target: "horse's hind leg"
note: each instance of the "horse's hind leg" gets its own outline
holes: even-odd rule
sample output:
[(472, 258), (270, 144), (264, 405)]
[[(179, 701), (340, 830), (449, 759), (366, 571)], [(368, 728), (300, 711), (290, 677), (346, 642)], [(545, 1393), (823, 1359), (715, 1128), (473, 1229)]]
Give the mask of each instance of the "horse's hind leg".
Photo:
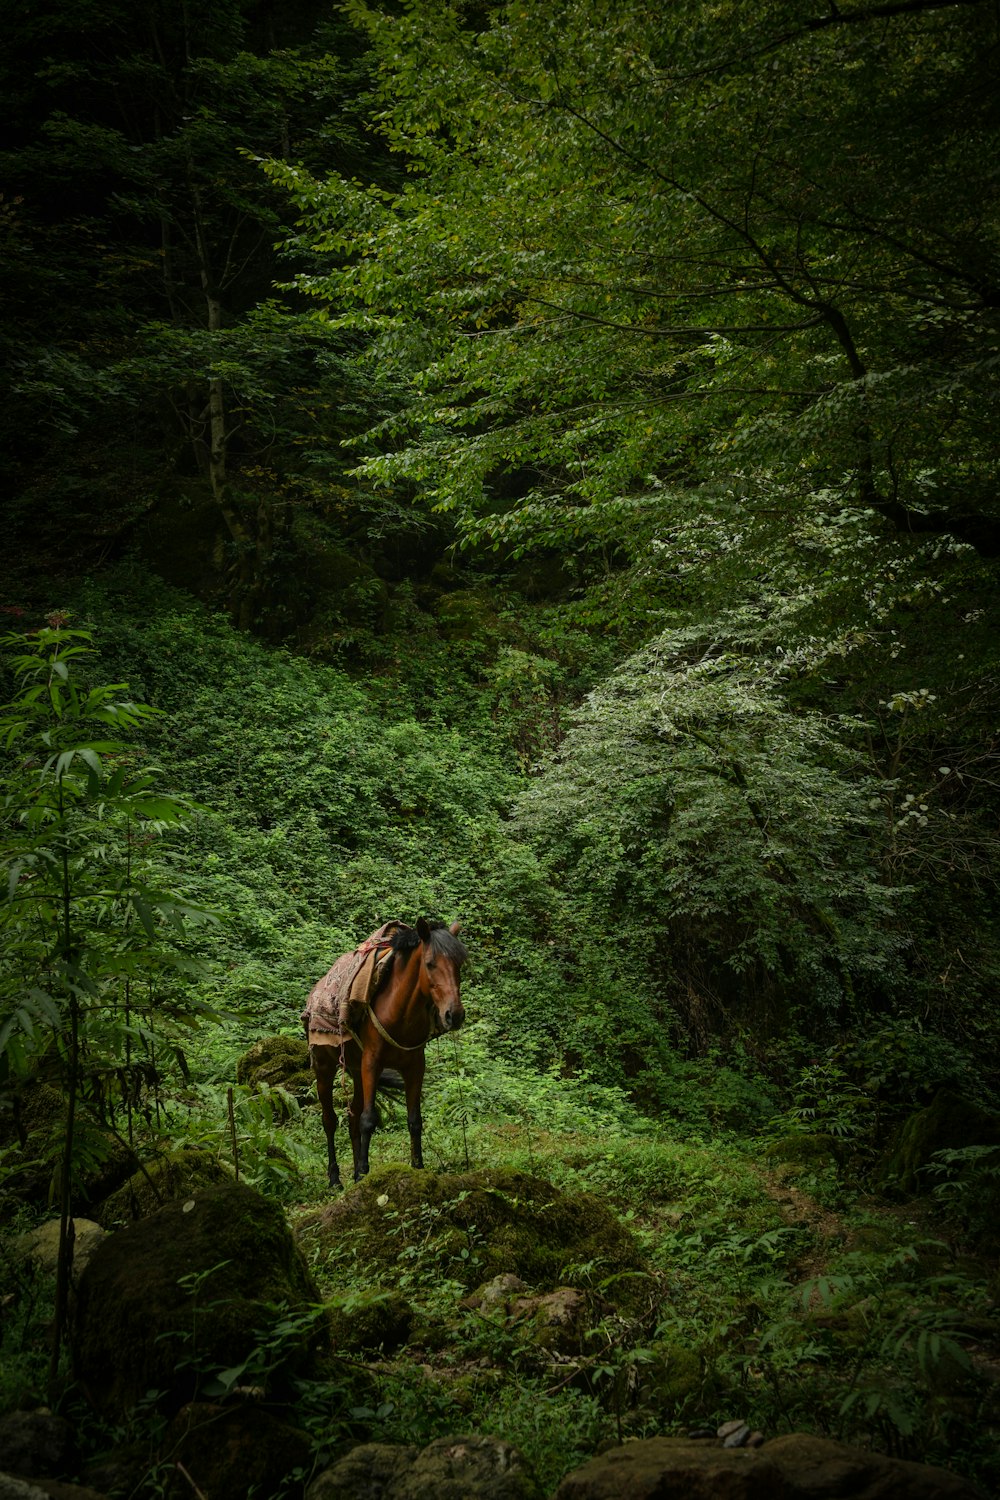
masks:
[(335, 1148), (335, 1134), (337, 1127), (337, 1119), (333, 1106), (333, 1085), (336, 1077), (339, 1060), (336, 1049), (331, 1046), (316, 1046), (311, 1049), (314, 1070), (316, 1074), (317, 1091), (327, 1146), (328, 1181), (331, 1188), (338, 1188), (342, 1186)]
[(420, 1052), (410, 1060), (404, 1078), (407, 1122), (411, 1146), (411, 1167), (419, 1169), (423, 1167), (421, 1098), (425, 1067), (424, 1053)]

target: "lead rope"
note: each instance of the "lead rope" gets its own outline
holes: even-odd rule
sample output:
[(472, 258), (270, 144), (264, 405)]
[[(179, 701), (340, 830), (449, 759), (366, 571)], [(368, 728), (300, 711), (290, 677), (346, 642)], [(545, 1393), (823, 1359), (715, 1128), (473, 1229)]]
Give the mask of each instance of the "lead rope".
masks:
[(415, 1045), (405, 1046), (394, 1041), (375, 1013), (371, 1005), (366, 1002), (367, 1013), (376, 1030), (382, 1038), (397, 1050), (406, 1051), (421, 1050), (431, 1039), (430, 1034), (425, 1041)]

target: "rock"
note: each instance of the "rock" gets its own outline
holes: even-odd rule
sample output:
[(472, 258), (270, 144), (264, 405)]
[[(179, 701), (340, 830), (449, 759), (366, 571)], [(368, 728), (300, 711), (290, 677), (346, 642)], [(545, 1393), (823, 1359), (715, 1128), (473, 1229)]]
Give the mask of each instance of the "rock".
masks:
[(527, 1461), (511, 1444), (495, 1436), (475, 1435), (466, 1437), (445, 1437), (435, 1440), (418, 1455), (412, 1466), (403, 1475), (392, 1500), (426, 1500), (431, 1495), (437, 1500), (467, 1500), (474, 1495), (479, 1500), (541, 1500), (542, 1492)]
[(716, 1443), (677, 1438), (654, 1438), (631, 1442), (597, 1456), (562, 1479), (553, 1500), (682, 1500), (807, 1500), (834, 1500), (835, 1496), (857, 1500), (983, 1500), (982, 1493), (968, 1481), (944, 1469), (888, 1458), (825, 1439), (794, 1433), (765, 1443), (761, 1447), (727, 1450)]
[(352, 1295), (339, 1304), (335, 1301), (327, 1307), (333, 1345), (337, 1352), (355, 1354), (381, 1351), (390, 1356), (407, 1343), (413, 1324), (413, 1308), (398, 1292), (375, 1290)]
[(467, 1310), (480, 1310), (487, 1312), (498, 1308), (508, 1313), (513, 1298), (520, 1293), (528, 1293), (532, 1290), (521, 1278), (511, 1273), (502, 1273), (481, 1285), (460, 1302), (460, 1307)]
[(94, 1489), (104, 1494), (130, 1497), (142, 1494), (144, 1485), (156, 1463), (155, 1456), (151, 1455), (149, 1442), (140, 1439), (105, 1450), (84, 1465), (82, 1478)]
[(12, 1412), (0, 1419), (0, 1470), (12, 1475), (38, 1477), (59, 1477), (74, 1473), (77, 1467), (78, 1455), (72, 1427), (66, 1420), (46, 1410)]
[(582, 1291), (571, 1287), (558, 1287), (548, 1294), (517, 1296), (510, 1305), (511, 1318), (533, 1325), (531, 1335), (534, 1342), (545, 1349), (564, 1354), (581, 1354), (585, 1352), (587, 1334), (592, 1324), (588, 1299)]
[[(656, 1339), (649, 1345), (649, 1359), (637, 1367), (640, 1403), (668, 1413), (675, 1420), (689, 1404), (697, 1409), (703, 1406), (711, 1384), (698, 1351), (669, 1339)], [(714, 1428), (688, 1435), (715, 1436)]]
[(741, 1419), (737, 1419), (727, 1421), (719, 1426), (715, 1432), (717, 1437), (724, 1440), (737, 1431), (744, 1425)]
[(42, 1478), (25, 1479), (0, 1472), (0, 1500), (106, 1500), (104, 1495), (88, 1487), (54, 1479)]
[(21, 1478), (0, 1472), (0, 1500), (49, 1500), (45, 1492), (29, 1482)]
[(350, 1246), (360, 1262), (387, 1281), (396, 1274), (400, 1254), (420, 1245), (430, 1270), (447, 1264), (449, 1276), (470, 1288), (503, 1274), (512, 1274), (547, 1291), (559, 1285), (565, 1263), (597, 1260), (620, 1273), (603, 1292), (608, 1301), (623, 1306), (640, 1299), (647, 1285), (644, 1260), (631, 1233), (597, 1197), (587, 1193), (567, 1195), (547, 1181), (510, 1168), (454, 1173), (415, 1172), (401, 1166), (381, 1167), (319, 1211), (300, 1220), (296, 1233), (306, 1242), (335, 1240)]
[(925, 1170), (935, 1152), (975, 1145), (991, 1146), (1000, 1144), (1000, 1114), (985, 1110), (949, 1090), (941, 1089), (930, 1105), (910, 1116), (895, 1133), (879, 1175), (882, 1183), (907, 1194), (925, 1192), (939, 1179), (928, 1174)]
[(305, 1500), (431, 1500), (541, 1500), (543, 1495), (530, 1467), (518, 1450), (500, 1438), (476, 1435), (438, 1438), (421, 1451), (404, 1445), (362, 1444), (317, 1477), (307, 1488)]
[[(15, 1243), (18, 1254), (35, 1261), (44, 1271), (54, 1274), (57, 1268), (60, 1232), (60, 1219), (53, 1219), (20, 1236)], [(72, 1273), (74, 1282), (78, 1282), (82, 1273), (97, 1247), (106, 1236), (106, 1231), (97, 1223), (89, 1219), (73, 1217), (74, 1235)]]
[(382, 1500), (397, 1493), (395, 1487), (403, 1473), (411, 1466), (419, 1451), (417, 1447), (410, 1445), (383, 1443), (368, 1443), (357, 1446), (313, 1479), (305, 1491), (305, 1500)]
[[(50, 1082), (34, 1078), (15, 1090), (19, 1129), (16, 1134), (6, 1125), (0, 1133), (0, 1145), (13, 1139), (5, 1161), (5, 1194), (10, 1198), (51, 1208), (53, 1177), (62, 1154), (65, 1131), (66, 1101), (60, 1089)], [(121, 1184), (137, 1166), (136, 1154), (114, 1134), (91, 1121), (88, 1127), (88, 1150), (86, 1164), (81, 1163), (74, 1174), (73, 1211), (98, 1203)]]
[(723, 1449), (737, 1449), (747, 1446), (750, 1435), (749, 1425), (745, 1423), (739, 1423), (734, 1429), (726, 1434), (723, 1441)]
[[(239, 1058), (236, 1068), (236, 1081), (258, 1091), (262, 1087), (283, 1089), (297, 1098), (309, 1098), (315, 1093), (315, 1076), (311, 1067), (308, 1044), (304, 1037), (274, 1036), (259, 1039)], [(281, 1111), (283, 1119), (288, 1112), (286, 1108)]]
[[(102, 1241), (85, 1269), (78, 1288), (73, 1342), (75, 1374), (94, 1404), (106, 1415), (124, 1415), (152, 1389), (165, 1410), (175, 1410), (194, 1397), (215, 1372), (240, 1366), (260, 1344), (260, 1330), (274, 1326), (270, 1303), (282, 1306), (283, 1316), (308, 1313), (320, 1299), (280, 1208), (246, 1186), (234, 1183), (196, 1191), (189, 1199), (172, 1203)], [(289, 1336), (279, 1354), (270, 1353), (272, 1385), (294, 1371), (309, 1372), (318, 1332), (304, 1323), (302, 1332)], [(259, 1369), (247, 1379), (263, 1379)]]
[(177, 1500), (188, 1500), (196, 1492), (215, 1500), (244, 1500), (247, 1495), (271, 1496), (286, 1491), (286, 1482), (294, 1471), (308, 1467), (313, 1443), (308, 1433), (292, 1427), (256, 1404), (230, 1405), (190, 1403), (175, 1416), (167, 1431), (162, 1454), (164, 1464), (183, 1465), (183, 1473), (176, 1467), (166, 1493)]
[(197, 1190), (234, 1180), (232, 1171), (210, 1152), (188, 1146), (149, 1161), (101, 1204), (97, 1211), (98, 1220), (106, 1228), (116, 1228), (146, 1217), (171, 1201), (190, 1198)]

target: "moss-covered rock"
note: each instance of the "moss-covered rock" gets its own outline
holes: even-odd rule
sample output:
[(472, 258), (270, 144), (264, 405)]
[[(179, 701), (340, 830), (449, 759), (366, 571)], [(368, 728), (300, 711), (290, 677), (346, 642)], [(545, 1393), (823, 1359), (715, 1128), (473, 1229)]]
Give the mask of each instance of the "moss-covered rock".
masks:
[(166, 1492), (170, 1500), (191, 1500), (192, 1491), (215, 1500), (244, 1500), (249, 1495), (270, 1496), (291, 1491), (289, 1480), (293, 1472), (308, 1468), (312, 1444), (309, 1434), (290, 1425), (275, 1414), (257, 1405), (220, 1405), (193, 1402), (182, 1409), (169, 1425), (162, 1449), (166, 1469)]
[[(75, 1374), (97, 1408), (110, 1415), (123, 1415), (151, 1390), (159, 1392), (163, 1409), (173, 1410), (192, 1399), (214, 1372), (239, 1366), (261, 1345), (262, 1333), (275, 1325), (274, 1304), (284, 1308), (283, 1317), (309, 1314), (319, 1297), (280, 1208), (244, 1185), (233, 1183), (199, 1190), (110, 1236), (98, 1248), (79, 1281), (73, 1339)], [(257, 1385), (265, 1379), (277, 1388), (286, 1372), (311, 1370), (320, 1325), (314, 1323), (289, 1336), (250, 1377)]]
[(297, 1232), (307, 1241), (344, 1246), (378, 1278), (388, 1279), (404, 1264), (412, 1275), (424, 1270), (429, 1280), (453, 1280), (469, 1290), (490, 1278), (509, 1272), (546, 1291), (574, 1278), (571, 1266), (588, 1265), (588, 1275), (604, 1283), (604, 1295), (621, 1306), (631, 1302), (645, 1282), (643, 1257), (627, 1228), (595, 1197), (588, 1193), (566, 1194), (547, 1181), (513, 1169), (435, 1174), (393, 1166), (380, 1168), (329, 1205), (300, 1221)]
[(639, 1371), (641, 1403), (676, 1416), (703, 1394), (705, 1381), (701, 1358), (696, 1351), (684, 1345), (668, 1340), (658, 1340), (651, 1345), (649, 1363), (641, 1366)]
[(193, 1147), (182, 1148), (149, 1161), (103, 1202), (96, 1211), (96, 1219), (105, 1229), (113, 1229), (149, 1216), (168, 1202), (190, 1198), (195, 1192), (217, 1184), (232, 1182), (232, 1170), (209, 1152)]
[(883, 1186), (909, 1195), (929, 1190), (935, 1180), (926, 1170), (935, 1152), (978, 1145), (993, 1146), (1000, 1144), (1000, 1115), (983, 1109), (949, 1090), (941, 1090), (930, 1105), (910, 1116), (896, 1132), (880, 1170), (880, 1179)]
[(377, 1497), (381, 1500), (468, 1500), (474, 1495), (479, 1500), (541, 1500), (542, 1491), (529, 1464), (518, 1450), (500, 1437), (474, 1434), (437, 1438), (421, 1451), (410, 1445), (375, 1443), (360, 1445), (314, 1478), (306, 1490), (306, 1500), (358, 1500), (362, 1497)]
[[(19, 1236), (14, 1245), (15, 1255), (26, 1260), (32, 1260), (43, 1272), (55, 1275), (57, 1267), (60, 1237), (60, 1219), (50, 1220)], [(99, 1245), (106, 1237), (106, 1231), (96, 1222), (75, 1216), (73, 1220), (73, 1248), (72, 1271), (73, 1281), (77, 1282)]]
[(512, 1316), (523, 1324), (533, 1344), (546, 1351), (572, 1356), (580, 1356), (587, 1352), (589, 1334), (594, 1322), (591, 1303), (586, 1294), (574, 1287), (558, 1287), (551, 1292), (535, 1296), (526, 1296), (516, 1299), (512, 1308)]
[[(34, 1079), (9, 1092), (9, 1109), (3, 1112), (0, 1145), (9, 1146), (5, 1161), (5, 1200), (12, 1205), (17, 1201), (44, 1206), (54, 1199), (54, 1176), (62, 1157), (66, 1127), (66, 1100), (60, 1088), (50, 1081)], [(76, 1124), (76, 1141), (81, 1148), (74, 1177), (72, 1206), (75, 1214), (92, 1208), (123, 1182), (135, 1170), (139, 1160), (129, 1146), (101, 1124), (78, 1112)]]
[(397, 1292), (376, 1289), (332, 1301), (327, 1309), (334, 1350), (346, 1354), (382, 1352), (388, 1356), (407, 1343), (413, 1322), (413, 1311), (408, 1302)]
[(309, 1097), (315, 1091), (315, 1076), (311, 1068), (308, 1045), (304, 1037), (292, 1037), (281, 1035), (262, 1038), (251, 1046), (238, 1060), (236, 1070), (236, 1082), (258, 1090), (262, 1085), (272, 1088), (283, 1088), (298, 1098)]

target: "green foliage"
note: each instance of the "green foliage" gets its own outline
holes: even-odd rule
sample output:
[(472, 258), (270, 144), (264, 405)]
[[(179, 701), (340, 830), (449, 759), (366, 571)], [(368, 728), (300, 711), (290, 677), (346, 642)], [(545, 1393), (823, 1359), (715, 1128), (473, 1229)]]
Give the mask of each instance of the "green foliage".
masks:
[(976, 1242), (988, 1245), (996, 1242), (998, 1214), (1000, 1210), (1000, 1145), (974, 1145), (937, 1151), (927, 1166), (927, 1173), (936, 1180), (931, 1193), (946, 1215), (948, 1222), (958, 1223), (963, 1233)]
[(191, 927), (208, 918), (206, 910), (188, 899), (166, 858), (156, 856), (165, 834), (193, 812), (192, 805), (162, 789), (160, 773), (120, 736), (147, 724), (155, 710), (126, 698), (124, 685), (88, 686), (79, 680), (81, 660), (90, 650), (90, 635), (54, 616), (50, 625), (32, 635), (4, 638), (20, 693), (0, 711), (8, 778), (3, 807), (4, 896), (0, 909), (4, 938), (0, 1056), (3, 1081), (31, 1075), (48, 1056), (79, 1084), (81, 1061), (98, 1107), (113, 1106), (112, 1082), (120, 1078), (124, 1103), (131, 1107), (131, 1074), (160, 1047), (165, 1062), (178, 1022), (187, 1025), (210, 1009), (191, 992), (177, 988), (171, 976), (195, 969), (189, 958)]
[(205, 1083), (191, 1085), (166, 1103), (160, 1114), (159, 1129), (162, 1137), (179, 1145), (199, 1147), (232, 1169), (239, 1179), (268, 1197), (286, 1201), (294, 1197), (299, 1189), (301, 1172), (312, 1159), (294, 1127), (300, 1108), (298, 1100), (284, 1089), (260, 1085), (254, 1090), (231, 1086), (226, 1091)]
[(769, 1316), (751, 1340), (743, 1361), (750, 1379), (764, 1380), (784, 1421), (794, 1426), (804, 1421), (806, 1408), (812, 1406), (810, 1421), (849, 1441), (870, 1422), (880, 1431), (890, 1451), (906, 1452), (919, 1431), (923, 1441), (945, 1438), (949, 1426), (948, 1395), (963, 1385), (970, 1394), (976, 1382), (963, 1338), (968, 1320), (983, 1308), (983, 1288), (976, 1280), (951, 1269), (933, 1274), (941, 1245), (927, 1242), (847, 1253), (835, 1270), (791, 1288), (786, 1283), (769, 1289)]
[[(758, 1023), (808, 997), (808, 1024), (814, 1031), (849, 1010), (854, 979), (885, 967), (892, 954), (881, 932), (890, 901), (868, 867), (870, 785), (824, 715), (792, 713), (776, 691), (768, 692), (759, 663), (729, 653), (704, 660), (693, 633), (667, 633), (623, 666), (589, 697), (555, 758), (519, 800), (517, 831), (535, 846), (569, 897), (580, 950), (584, 933), (615, 930), (618, 950), (613, 960), (602, 943), (579, 955), (591, 990), (597, 989), (599, 969), (612, 963), (611, 976), (640, 982), (635, 1028), (682, 1022), (689, 1033), (719, 1028), (709, 1009), (717, 995), (729, 1013)], [(677, 995), (675, 1016), (647, 998), (658, 990)]]
[(62, 1080), (66, 1107), (52, 1165), (61, 1221), (50, 1381), (54, 1386), (65, 1325), (72, 1244), (68, 1224), (84, 1168), (108, 1154), (108, 1143), (86, 1126), (84, 1106), (103, 1123), (114, 1118), (115, 1095), (125, 1112), (130, 1137), (134, 1109), (143, 1105), (144, 1083), (158, 1081), (157, 1067), (176, 1044), (176, 1028), (213, 1013), (203, 1001), (157, 980), (187, 967), (188, 926), (206, 917), (205, 910), (189, 901), (176, 880), (154, 885), (158, 870), (150, 847), (190, 810), (184, 802), (162, 790), (156, 771), (133, 764), (133, 754), (120, 735), (147, 722), (154, 710), (126, 698), (124, 684), (90, 687), (79, 680), (80, 658), (89, 651), (89, 633), (67, 629), (64, 617), (53, 615), (44, 630), (4, 638), (19, 695), (0, 710), (3, 753), (11, 771), (0, 820), (4, 880), (0, 919), (4, 942), (0, 965), (0, 1084), (28, 1076), (45, 1064)]
[[(356, 33), (312, 2), (273, 13), (257, 0), (225, 0), (208, 15), (173, 6), (112, 3), (86, 11), (66, 0), (39, 20), (21, 5), (10, 15), (2, 72), (10, 119), (1, 159), (6, 187), (2, 227), (11, 299), (4, 331), (4, 513), (24, 575), (49, 573), (52, 558), (95, 559), (144, 516), (144, 546), (165, 570), (226, 598), (235, 619), (262, 621), (277, 636), (302, 623), (323, 588), (323, 571), (303, 529), (323, 543), (389, 527), (406, 513), (397, 503), (358, 505), (337, 446), (345, 433), (380, 416), (382, 398), (351, 376), (351, 342), (273, 296), (283, 207), (256, 164), (258, 154), (301, 155), (314, 169), (354, 171), (363, 161), (384, 168), (384, 153), (364, 137), (365, 48)], [(299, 558), (297, 588), (283, 586), (283, 569)], [(195, 532), (194, 546), (178, 545), (177, 522)]]
[[(363, 439), (361, 474), (378, 484), (412, 486), (456, 521), (468, 543), (539, 557), (556, 548), (594, 588), (577, 612), (656, 642), (613, 669), (526, 801), (518, 834), (540, 851), (573, 937), (635, 921), (622, 953), (571, 957), (567, 982), (593, 992), (601, 976), (702, 1045), (736, 1012), (775, 1030), (792, 1014), (821, 1036), (860, 1004), (945, 1012), (945, 1032), (986, 1045), (998, 968), (995, 749), (989, 723), (997, 685), (995, 594), (995, 327), (987, 288), (997, 247), (972, 231), (997, 195), (965, 126), (995, 139), (996, 121), (979, 86), (995, 41), (995, 19), (966, 6), (803, 22), (792, 5), (775, 0), (748, 17), (737, 6), (599, 12), (578, 3), (500, 6), (484, 20), (436, 3), (397, 14), (358, 1), (348, 12), (372, 40), (384, 104), (383, 133), (412, 169), (396, 194), (274, 163), (268, 169), (304, 211), (297, 248), (318, 258), (297, 283), (409, 384), (404, 404)], [(515, 742), (528, 757), (551, 744), (552, 669), (523, 652), (496, 662)]]
[(987, 139), (997, 128), (976, 82), (988, 65), (993, 22), (967, 11), (897, 14), (885, 28), (875, 16), (808, 26), (785, 0), (762, 7), (750, 20), (734, 5), (661, 14), (635, 4), (602, 14), (574, 0), (552, 7), (503, 5), (482, 22), (438, 4), (393, 14), (357, 1), (348, 13), (369, 34), (379, 63), (386, 139), (411, 160), (411, 174), (396, 197), (341, 180), (321, 185), (304, 173), (273, 167), (307, 208), (306, 243), (329, 258), (326, 274), (306, 273), (304, 287), (357, 310), (347, 320), (377, 334), (376, 354), (411, 375), (411, 405), (378, 431), (367, 473), (415, 482), (492, 542), (630, 547), (670, 511), (670, 485), (740, 470), (754, 510), (765, 467), (782, 467), (802, 497), (825, 486), (897, 515), (957, 512), (959, 485), (992, 515), (976, 468), (988, 459), (988, 423), (996, 392), (982, 256), (991, 257), (969, 227), (996, 192), (966, 132), (969, 110)]

